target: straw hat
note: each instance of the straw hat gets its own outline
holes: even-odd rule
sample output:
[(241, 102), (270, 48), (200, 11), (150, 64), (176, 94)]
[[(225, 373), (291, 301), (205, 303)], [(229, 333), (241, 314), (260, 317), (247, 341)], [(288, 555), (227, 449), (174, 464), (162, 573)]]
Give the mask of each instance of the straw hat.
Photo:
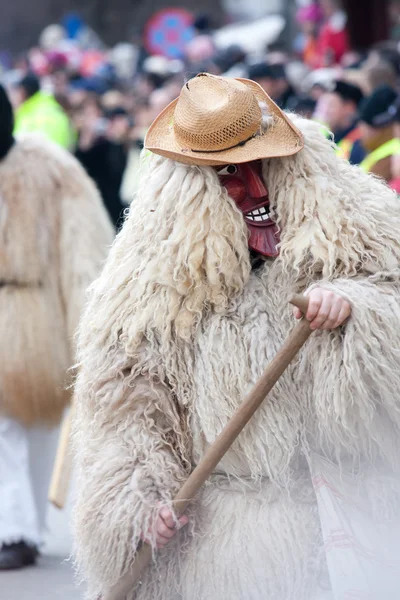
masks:
[(302, 136), (300, 132), (257, 83), (244, 79), (232, 79), (203, 73), (197, 76), (184, 85), (179, 98), (174, 101), (158, 116), (149, 129), (145, 141), (145, 147), (150, 151), (186, 164), (209, 165), (221, 165), (229, 163), (242, 163), (264, 158), (290, 156), (301, 150), (304, 144)]

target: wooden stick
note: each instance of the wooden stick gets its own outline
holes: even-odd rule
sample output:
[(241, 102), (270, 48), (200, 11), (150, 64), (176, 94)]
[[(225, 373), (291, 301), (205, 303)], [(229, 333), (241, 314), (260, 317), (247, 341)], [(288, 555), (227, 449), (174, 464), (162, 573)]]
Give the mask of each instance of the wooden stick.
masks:
[(61, 428), (54, 466), (48, 494), (48, 498), (51, 503), (59, 509), (63, 509), (65, 505), (68, 493), (72, 470), (72, 455), (70, 449), (70, 439), (73, 407), (71, 407), (68, 413), (64, 418)]
[[(263, 374), (211, 446), (207, 449), (202, 459), (178, 492), (173, 501), (173, 507), (177, 516), (182, 515), (188, 505), (211, 474), (246, 425), (257, 410), (280, 377), (312, 333), (308, 321), (303, 318), (289, 335), (285, 343), (266, 369)], [(152, 549), (150, 545), (144, 543), (138, 552), (132, 568), (112, 589), (102, 595), (101, 600), (125, 600), (127, 594), (131, 592), (147, 566), (152, 562)], [(297, 307), (305, 314), (308, 306), (308, 299), (304, 296), (295, 295), (290, 299), (290, 303)]]

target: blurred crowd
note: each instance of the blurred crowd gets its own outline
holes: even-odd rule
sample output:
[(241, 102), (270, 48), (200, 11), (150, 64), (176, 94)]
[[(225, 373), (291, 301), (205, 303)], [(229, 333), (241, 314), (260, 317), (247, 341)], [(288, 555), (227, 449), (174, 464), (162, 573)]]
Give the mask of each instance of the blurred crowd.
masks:
[(118, 228), (123, 210), (132, 200), (138, 184), (140, 155), (147, 129), (156, 116), (177, 96), (184, 81), (202, 71), (237, 77), (248, 77), (258, 82), (280, 107), (319, 121), (323, 135), (334, 135), (338, 153), (364, 169), (384, 177), (393, 188), (400, 192), (400, 106), (398, 93), (400, 70), (399, 35), (400, 13), (396, 2), (391, 15), (393, 39), (379, 44), (364, 53), (352, 48), (347, 32), (347, 17), (338, 0), (321, 0), (300, 5), (295, 16), (297, 34), (290, 49), (278, 36), (263, 43), (259, 33), (260, 24), (247, 25), (247, 38), (256, 37), (261, 40), (257, 47), (242, 42), (243, 36), (238, 35), (224, 46), (216, 43), (216, 30), (209, 15), (193, 16), (192, 35), (180, 57), (150, 55), (141, 38), (106, 49), (94, 32), (77, 19), (74, 23), (46, 27), (36, 47), (4, 64), (0, 78), (8, 89), (16, 112), (16, 133), (38, 130), (73, 152), (96, 183), (114, 223)]

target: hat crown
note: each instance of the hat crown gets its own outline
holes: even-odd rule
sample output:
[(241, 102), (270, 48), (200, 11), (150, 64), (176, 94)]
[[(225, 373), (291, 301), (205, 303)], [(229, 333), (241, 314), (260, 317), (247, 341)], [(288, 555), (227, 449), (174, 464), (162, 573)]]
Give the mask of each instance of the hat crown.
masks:
[(250, 139), (261, 128), (262, 114), (261, 109), (254, 93), (242, 82), (232, 79), (222, 78), (207, 74), (201, 74), (188, 82), (183, 88), (177, 103), (174, 114), (174, 131), (177, 141), (182, 145), (182, 149), (187, 148), (194, 151), (201, 151), (210, 152), (232, 148)]

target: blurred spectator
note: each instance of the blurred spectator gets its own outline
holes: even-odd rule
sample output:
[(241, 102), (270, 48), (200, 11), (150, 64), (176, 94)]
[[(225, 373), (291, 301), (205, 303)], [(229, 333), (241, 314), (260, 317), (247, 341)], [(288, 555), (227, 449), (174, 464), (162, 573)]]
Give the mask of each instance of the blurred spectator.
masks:
[(216, 53), (213, 61), (217, 68), (218, 69), (217, 74), (224, 74), (227, 76), (237, 76), (234, 71), (239, 65), (239, 68), (245, 69), (246, 54), (240, 46), (235, 44), (230, 46)]
[(308, 96), (298, 96), (291, 107), (291, 111), (295, 112), (305, 118), (310, 119), (312, 118), (316, 107), (316, 101)]
[(389, 122), (393, 121), (393, 129), (394, 139), (391, 145), (392, 154), (391, 155), (391, 175), (392, 179), (387, 183), (400, 195), (400, 97), (398, 96), (395, 102), (390, 106), (386, 116), (384, 119)]
[(297, 94), (304, 95), (307, 88), (305, 85), (305, 81), (309, 75), (311, 71), (304, 63), (298, 60), (289, 60), (285, 65), (285, 71), (287, 79)]
[(196, 15), (193, 24), (193, 26), (199, 34), (205, 34), (210, 32), (213, 27), (213, 20), (211, 16), (207, 13), (200, 13)]
[(400, 74), (400, 55), (398, 46), (397, 42), (390, 41), (386, 41), (375, 44), (369, 53), (367, 64), (369, 66), (375, 66), (382, 63), (390, 65), (398, 77)]
[(301, 28), (303, 36), (303, 40), (301, 52), (301, 56), (305, 64), (311, 68), (315, 68), (319, 66), (321, 59), (319, 52), (318, 37), (318, 31), (319, 25), (322, 19), (322, 12), (318, 4), (314, 3), (310, 5), (301, 7), (298, 11), (297, 16), (297, 20)]
[[(59, 25), (51, 25), (44, 30), (37, 45), (8, 62), (2, 77), (9, 88), (23, 77), (25, 87), (12, 88), (16, 106), (22, 104), (17, 116), (17, 131), (22, 131), (22, 116), (24, 130), (41, 129), (53, 139), (62, 131), (61, 120), (72, 123), (62, 143), (72, 149), (97, 183), (114, 223), (118, 223), (124, 206), (131, 201), (137, 188), (144, 138), (151, 121), (178, 95), (185, 80), (203, 71), (233, 77), (249, 77), (257, 81), (281, 108), (319, 121), (333, 130), (341, 154), (357, 164), (362, 158), (362, 149), (358, 139), (356, 98), (345, 96), (349, 89), (359, 88), (366, 98), (383, 84), (396, 90), (400, 82), (400, 59), (396, 42), (381, 42), (368, 51), (350, 48), (346, 27), (347, 17), (340, 0), (303, 0), (296, 3), (301, 7), (294, 13), (299, 33), (292, 53), (282, 33), (285, 21), (282, 15), (271, 15), (253, 20), (249, 19), (217, 29), (208, 14), (193, 15), (195, 35), (187, 44), (184, 57), (180, 60), (150, 55), (143, 44), (143, 32), (135, 29), (129, 41), (107, 49), (78, 15), (70, 15)], [(47, 105), (38, 122), (27, 124), (25, 112), (36, 108), (36, 99), (39, 107)], [(40, 79), (41, 90), (30, 87), (31, 71)], [(62, 116), (57, 126), (53, 118), (54, 113)], [(331, 92), (335, 82), (341, 82), (341, 88)], [(398, 12), (393, 5), (392, 12), (397, 19)]]
[(346, 28), (347, 18), (346, 14), (342, 9), (340, 0), (320, 0), (320, 4), (325, 20), (318, 37), (318, 51), (320, 58), (319, 67), (326, 67), (340, 63), (344, 55), (348, 52), (350, 48), (347, 30)]
[(290, 110), (297, 100), (295, 91), (289, 82), (286, 75), (284, 65), (280, 64), (269, 65), (265, 63), (259, 63), (249, 67), (249, 78), (257, 82), (276, 103), (283, 109), (288, 109)]
[(135, 121), (135, 126), (130, 132), (130, 145), (127, 166), (124, 175), (120, 192), (122, 201), (126, 204), (130, 204), (136, 193), (139, 185), (141, 166), (141, 159), (145, 136), (149, 127), (157, 115), (173, 100), (179, 95), (181, 87), (181, 82), (173, 78), (162, 87), (153, 91), (147, 100), (142, 101), (141, 106), (136, 106)]
[(364, 53), (351, 49), (342, 56), (341, 62), (341, 66), (346, 69), (359, 69), (362, 65), (366, 58)]
[(391, 106), (395, 103), (397, 96), (396, 92), (388, 86), (381, 86), (375, 90), (369, 98), (365, 99), (361, 106), (360, 113), (360, 122), (361, 138), (363, 146), (369, 153), (360, 165), (365, 171), (373, 173), (382, 177), (388, 182), (393, 179), (392, 166), (392, 157), (399, 152), (399, 140), (394, 137), (394, 115), (391, 111)]
[(343, 70), (340, 75), (340, 78), (344, 81), (357, 87), (361, 90), (364, 96), (369, 96), (372, 90), (368, 81), (367, 75), (363, 69), (349, 68)]
[(149, 99), (141, 99), (136, 106), (134, 127), (130, 130), (129, 139), (129, 148), (127, 164), (124, 174), (120, 191), (121, 201), (128, 206), (134, 198), (139, 186), (141, 162), (141, 156), (144, 145), (144, 141), (146, 133), (153, 119), (154, 109), (150, 104)]
[(51, 140), (67, 149), (71, 149), (73, 145), (73, 131), (67, 115), (55, 98), (41, 91), (39, 78), (32, 74), (28, 74), (20, 80), (13, 90), (13, 101), (16, 109), (15, 118), (15, 134), (21, 134), (31, 132), (39, 132), (43, 134)]
[(188, 44), (186, 51), (186, 57), (191, 64), (197, 64), (203, 61), (211, 60), (215, 53), (215, 48), (211, 36), (207, 35), (201, 35), (193, 38)]
[(70, 82), (68, 72), (63, 68), (58, 68), (52, 72), (52, 83), (53, 93), (56, 100), (62, 105), (62, 102), (65, 101), (68, 95), (68, 91)]
[(318, 102), (322, 96), (326, 93), (327, 89), (327, 88), (324, 84), (320, 83), (314, 83), (311, 87), (309, 93), (310, 97), (316, 102)]
[(384, 62), (380, 62), (376, 64), (365, 65), (363, 71), (365, 75), (368, 88), (368, 93), (372, 93), (375, 89), (383, 85), (388, 85), (389, 87), (396, 88), (396, 73), (393, 67), (388, 63)]
[(389, 11), (391, 26), (391, 38), (395, 40), (400, 40), (400, 4), (399, 0), (390, 0), (389, 5)]
[(358, 126), (358, 111), (360, 104), (363, 99), (363, 93), (359, 87), (337, 79), (332, 90), (326, 93), (324, 100), (325, 104), (325, 116), (326, 124), (333, 133), (335, 141), (338, 147), (338, 154), (349, 161), (353, 164), (360, 164), (365, 157), (366, 152), (361, 143), (361, 132)]
[(76, 120), (78, 131), (78, 144), (75, 154), (78, 159), (97, 185), (111, 219), (117, 228), (122, 224), (124, 205), (121, 200), (120, 190), (127, 161), (127, 146), (129, 131), (131, 124), (129, 116), (123, 107), (117, 107), (107, 112), (104, 111), (99, 100), (95, 98), (88, 100), (77, 113)]

